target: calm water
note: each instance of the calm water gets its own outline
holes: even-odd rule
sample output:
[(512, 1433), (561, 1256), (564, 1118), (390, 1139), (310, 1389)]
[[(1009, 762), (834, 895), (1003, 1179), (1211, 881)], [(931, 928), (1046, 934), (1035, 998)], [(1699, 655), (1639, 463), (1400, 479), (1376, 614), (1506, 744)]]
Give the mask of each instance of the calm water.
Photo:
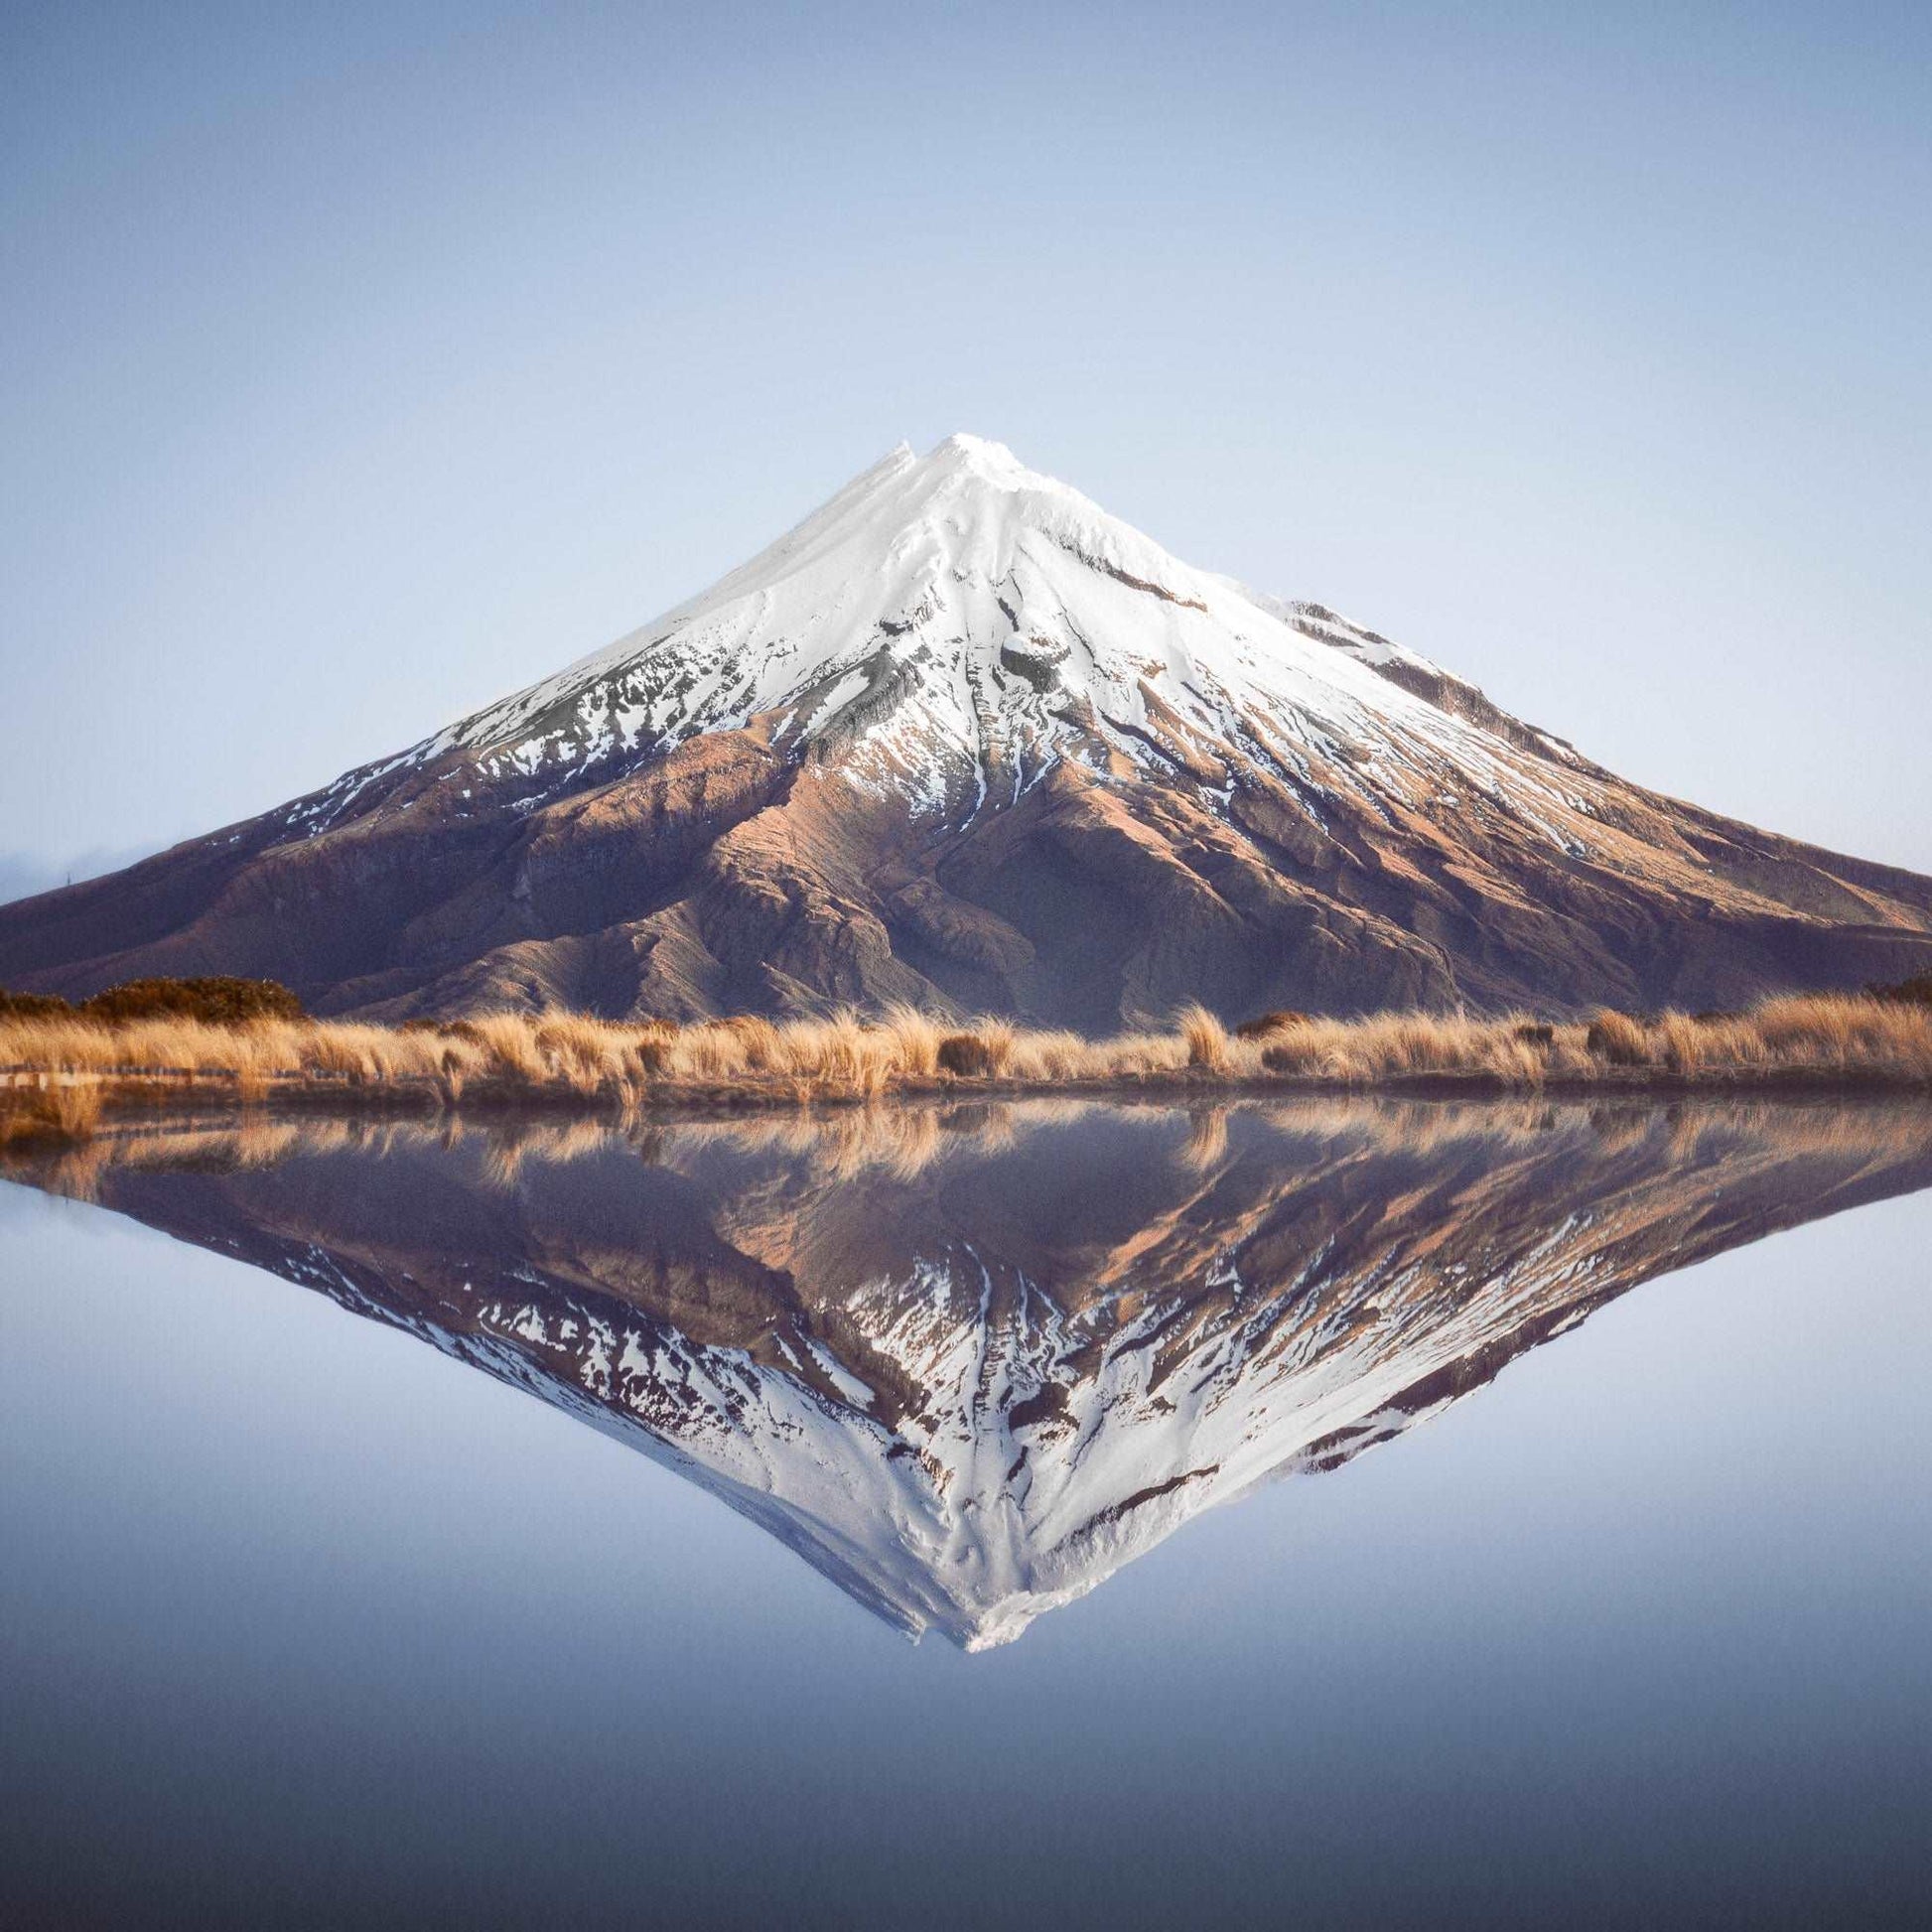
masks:
[(1530, 1109), (1354, 1104), (1205, 1111), (1036, 1106), (603, 1131), (167, 1127), (7, 1169), (0, 1220), (0, 1923), (949, 1926), (1922, 1924), (1932, 1831), (1932, 1113), (1862, 1107)]

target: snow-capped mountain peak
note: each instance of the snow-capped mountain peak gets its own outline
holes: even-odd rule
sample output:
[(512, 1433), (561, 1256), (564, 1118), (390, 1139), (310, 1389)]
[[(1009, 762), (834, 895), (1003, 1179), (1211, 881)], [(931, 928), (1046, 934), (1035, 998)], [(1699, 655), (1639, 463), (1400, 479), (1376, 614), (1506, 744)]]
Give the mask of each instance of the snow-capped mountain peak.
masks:
[(660, 755), (698, 734), (761, 724), (788, 754), (835, 737), (860, 782), (906, 795), (922, 810), (1010, 801), (1061, 759), (1076, 758), (1096, 771), (1185, 768), (1203, 748), (1221, 745), (1298, 767), (1402, 756), (1420, 740), (1481, 758), (1482, 734), (1374, 673), (1405, 652), (1315, 607), (1281, 603), (1187, 565), (1069, 486), (1027, 468), (1003, 445), (961, 433), (919, 458), (902, 443), (771, 546), (701, 595), (577, 665), (460, 723), (421, 749), (423, 759), (463, 751), (485, 766), (554, 776), (596, 760)]
[(1106, 1031), (1202, 999), (1230, 1020), (1267, 1008), (1730, 1006), (1771, 990), (1904, 978), (1932, 957), (1932, 883), (1777, 838), (1622, 781), (1419, 653), (1321, 604), (1282, 600), (1187, 562), (999, 444), (958, 434), (922, 456), (898, 446), (745, 565), (619, 642), (327, 787), (137, 869), (0, 915), (0, 974), (69, 994), (156, 972), (224, 970), (285, 979), (325, 1011), (408, 1015), (553, 1004), (678, 1017), (910, 1003)]

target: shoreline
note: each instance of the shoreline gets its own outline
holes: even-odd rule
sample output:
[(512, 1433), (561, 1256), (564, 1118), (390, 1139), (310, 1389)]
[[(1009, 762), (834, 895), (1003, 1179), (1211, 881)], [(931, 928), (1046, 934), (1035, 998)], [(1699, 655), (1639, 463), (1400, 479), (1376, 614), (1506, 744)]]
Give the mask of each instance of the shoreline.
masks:
[(1147, 1099), (1171, 1104), (1305, 1095), (1532, 1099), (1545, 1098), (1831, 1095), (1932, 1098), (1932, 1008), (1868, 997), (1813, 996), (1766, 1002), (1746, 1014), (1634, 1016), (1605, 1012), (1585, 1023), (1386, 1013), (1347, 1021), (1278, 1014), (1232, 1032), (1198, 1007), (1165, 1029), (1095, 1039), (984, 1020), (954, 1028), (905, 1009), (879, 1018), (620, 1023), (563, 1013), (499, 1014), (390, 1028), (350, 1022), (266, 1019), (233, 1025), (175, 1019), (104, 1023), (63, 1018), (0, 1021), (0, 1139), (84, 1139), (101, 1115), (152, 1112), (202, 1103), (295, 1114), (531, 1114), (622, 1118), (663, 1109), (711, 1108), (727, 1113), (862, 1105), (889, 1100)]
[(1221, 1073), (1195, 1068), (1043, 1080), (991, 1076), (906, 1077), (864, 1090), (812, 1086), (791, 1079), (703, 1082), (659, 1081), (625, 1090), (483, 1079), (466, 1084), (458, 1096), (432, 1075), (407, 1074), (376, 1080), (297, 1075), (250, 1080), (230, 1070), (115, 1069), (94, 1072), (0, 1065), (0, 1124), (11, 1114), (63, 1096), (85, 1097), (102, 1115), (137, 1116), (206, 1109), (225, 1117), (254, 1110), (270, 1116), (402, 1117), (449, 1115), (615, 1119), (699, 1112), (729, 1116), (830, 1108), (842, 1110), (906, 1102), (960, 1104), (1065, 1099), (1186, 1105), (1301, 1097), (1551, 1100), (1819, 1097), (1932, 1099), (1932, 1073), (1915, 1068), (1822, 1063), (1694, 1068), (1606, 1066), (1592, 1073), (1551, 1072), (1540, 1078), (1513, 1078), (1489, 1069), (1433, 1069), (1366, 1074), (1307, 1072)]
[(1047, 1080), (1001, 1077), (905, 1077), (869, 1090), (817, 1088), (786, 1079), (716, 1082), (655, 1081), (631, 1091), (484, 1080), (470, 1082), (456, 1098), (433, 1076), (411, 1074), (371, 1082), (340, 1077), (272, 1076), (258, 1083), (227, 1069), (125, 1069), (74, 1071), (0, 1064), (0, 1109), (14, 1099), (60, 1091), (90, 1091), (105, 1100), (136, 1103), (203, 1097), (300, 1111), (452, 1110), (458, 1106), (497, 1111), (523, 1109), (577, 1114), (700, 1105), (732, 1111), (816, 1106), (861, 1106), (901, 1099), (963, 1101), (1057, 1097), (1258, 1098), (1278, 1094), (1539, 1096), (1585, 1097), (1596, 1093), (1672, 1095), (1778, 1091), (1922, 1094), (1932, 1097), (1932, 1074), (1919, 1069), (1823, 1063), (1672, 1069), (1607, 1066), (1598, 1073), (1560, 1072), (1521, 1080), (1481, 1068), (1422, 1070), (1376, 1074), (1257, 1073), (1220, 1074), (1193, 1068)]

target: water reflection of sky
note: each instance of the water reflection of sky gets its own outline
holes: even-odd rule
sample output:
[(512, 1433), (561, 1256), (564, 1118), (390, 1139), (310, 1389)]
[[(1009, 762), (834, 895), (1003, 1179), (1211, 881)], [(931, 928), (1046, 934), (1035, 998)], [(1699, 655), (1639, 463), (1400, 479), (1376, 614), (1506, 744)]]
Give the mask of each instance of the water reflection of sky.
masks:
[(0, 1864), (22, 1910), (154, 1922), (194, 1906), (238, 1920), (410, 1919), (832, 1924), (1500, 1923), (1882, 1922), (1917, 1902), (1932, 1765), (1932, 1565), (1926, 1550), (1932, 1322), (1923, 1277), (1932, 1195), (1889, 1200), (1746, 1247), (1617, 1301), (1448, 1412), (1333, 1473), (1281, 1483), (1200, 1518), (1007, 1648), (976, 1656), (900, 1640), (752, 1524), (609, 1437), (327, 1301), (90, 1209), (0, 1187)]

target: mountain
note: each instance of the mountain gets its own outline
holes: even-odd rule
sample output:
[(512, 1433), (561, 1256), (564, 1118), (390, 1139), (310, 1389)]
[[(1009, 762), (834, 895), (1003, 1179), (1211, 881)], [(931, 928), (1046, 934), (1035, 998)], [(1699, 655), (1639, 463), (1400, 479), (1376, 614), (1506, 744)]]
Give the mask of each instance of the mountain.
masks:
[(630, 1141), (595, 1123), (562, 1130), (324, 1123), (119, 1129), (73, 1155), (11, 1157), (1, 1173), (73, 1193), (313, 1290), (531, 1393), (667, 1464), (776, 1536), (865, 1606), (910, 1635), (931, 1630), (973, 1650), (1012, 1640), (1038, 1614), (1083, 1594), (1205, 1511), (1280, 1477), (1330, 1470), (1413, 1428), (1640, 1282), (1817, 1216), (1932, 1183), (1932, 1117), (1882, 1105), (1436, 1106), (1312, 1101), (1194, 1111), (1040, 1103), (654, 1126)]
[(1773, 989), (1849, 986), (1932, 967), (1932, 881), (1774, 837), (1628, 784), (1422, 657), (1313, 604), (1281, 602), (1190, 566), (994, 444), (957, 436), (922, 458), (900, 447), (771, 547), (699, 597), (590, 658), (296, 802), (97, 881), (0, 908), (0, 982), (78, 994), (136, 975), (224, 972), (284, 979), (318, 1011), (390, 1017), (558, 1001), (612, 1015), (786, 1012), (897, 1000), (1104, 1031), (1199, 999), (1229, 1018), (1280, 1004), (1341, 1013), (1387, 1006), (1728, 1006)]

